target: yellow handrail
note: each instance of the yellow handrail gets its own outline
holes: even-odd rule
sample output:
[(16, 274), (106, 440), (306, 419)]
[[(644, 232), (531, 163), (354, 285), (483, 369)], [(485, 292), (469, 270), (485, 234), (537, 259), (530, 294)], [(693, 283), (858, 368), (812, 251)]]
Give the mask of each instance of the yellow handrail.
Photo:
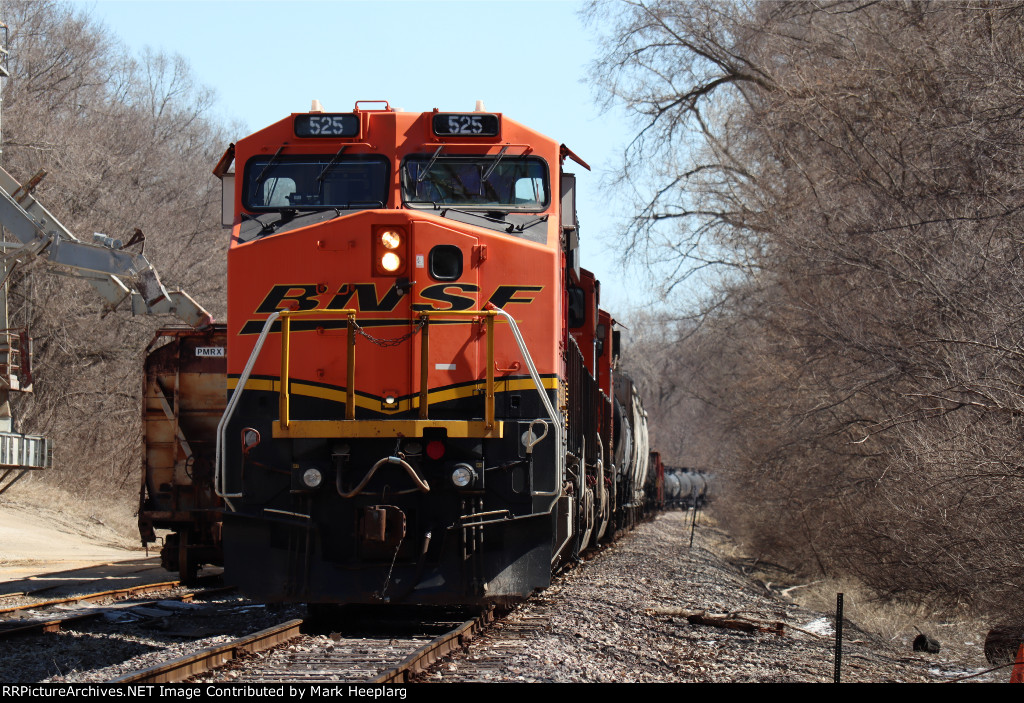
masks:
[[(355, 327), (357, 311), (352, 309), (316, 309), (312, 310), (280, 310), (282, 348), (281, 355), (281, 383), (279, 399), (279, 422), (283, 430), (290, 426), (290, 347), (291, 317), (313, 315), (347, 316), (347, 379), (345, 420), (355, 420), (355, 336), (352, 332)], [(426, 421), (429, 416), (429, 318), (444, 315), (482, 317), (486, 320), (487, 349), (486, 362), (485, 410), (484, 427), (488, 431), (495, 427), (494, 333), (494, 323), (497, 312), (492, 310), (429, 310), (419, 312), (422, 324), (421, 355), (421, 369), (419, 418)]]
[(494, 345), (494, 322), (497, 312), (492, 310), (464, 310), (460, 311), (448, 310), (430, 310), (419, 313), (424, 323), (421, 344), (421, 367), (420, 408), (419, 417), (424, 420), (428, 418), (428, 398), (429, 344), (428, 337), (429, 317), (445, 315), (485, 317), (486, 321), (487, 351), (486, 366), (485, 409), (485, 428), (489, 430), (494, 427), (495, 421)]
[(312, 310), (280, 310), (281, 332), (281, 386), (279, 398), (279, 422), (283, 428), (288, 428), (290, 421), (290, 396), (289, 383), (291, 318), (299, 315), (328, 314), (337, 317), (344, 314), (348, 319), (348, 341), (346, 407), (346, 419), (354, 419), (355, 403), (354, 374), (354, 336), (351, 332), (357, 311), (352, 309), (316, 309)]

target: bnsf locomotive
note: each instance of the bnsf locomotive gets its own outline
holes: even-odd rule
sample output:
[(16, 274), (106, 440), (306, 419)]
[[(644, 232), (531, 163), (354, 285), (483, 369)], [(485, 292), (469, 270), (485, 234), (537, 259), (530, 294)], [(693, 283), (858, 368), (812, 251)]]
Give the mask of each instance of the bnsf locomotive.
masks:
[[(164, 548), (165, 564), (189, 577), (199, 565), (223, 559), (227, 579), (257, 599), (317, 603), (507, 603), (548, 585), (552, 572), (636, 519), (643, 507), (648, 458), (646, 418), (633, 384), (614, 373), (618, 339), (611, 316), (599, 307), (600, 282), (580, 265), (574, 175), (565, 170), (567, 159), (589, 169), (568, 147), (498, 113), (397, 112), (385, 103), (357, 103), (353, 112), (294, 114), (233, 144), (215, 171), (223, 180), (231, 240), (228, 255), (228, 322), (226, 328), (163, 334), (147, 368), (146, 403), (147, 464), (140, 515), (144, 541), (162, 527), (175, 531)], [(214, 411), (210, 390), (225, 383), (227, 401)]]

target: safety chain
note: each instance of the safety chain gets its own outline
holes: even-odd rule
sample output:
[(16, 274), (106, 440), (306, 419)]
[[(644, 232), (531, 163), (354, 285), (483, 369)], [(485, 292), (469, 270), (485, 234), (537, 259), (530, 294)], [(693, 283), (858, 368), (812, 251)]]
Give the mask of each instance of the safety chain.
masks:
[(399, 540), (387, 575), (381, 590), (377, 597), (385, 602), (390, 600), (388, 596), (385, 595), (388, 588), (396, 560), (404, 539), (404, 534)]
[(421, 319), (413, 325), (412, 329), (407, 333), (401, 336), (393, 338), (381, 338), (375, 337), (369, 334), (354, 320), (350, 320), (350, 324), (352, 324), (356, 333), (362, 336), (372, 343), (381, 347), (385, 347), (398, 346), (418, 333), (424, 325), (424, 320)]

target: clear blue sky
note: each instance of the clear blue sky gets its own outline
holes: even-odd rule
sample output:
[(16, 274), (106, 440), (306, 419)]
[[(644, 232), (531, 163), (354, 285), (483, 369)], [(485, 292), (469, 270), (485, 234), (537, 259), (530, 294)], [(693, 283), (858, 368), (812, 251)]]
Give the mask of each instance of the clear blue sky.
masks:
[(502, 112), (566, 144), (593, 167), (591, 174), (576, 166), (580, 193), (578, 206), (583, 242), (583, 266), (596, 272), (602, 281), (602, 306), (621, 318), (629, 306), (642, 304), (646, 290), (635, 272), (627, 277), (617, 264), (618, 256), (611, 238), (627, 204), (598, 190), (603, 172), (616, 166), (621, 147), (630, 138), (630, 127), (622, 114), (600, 114), (585, 78), (596, 48), (593, 35), (577, 15), (581, 3), (565, 1), (432, 1), (320, 2), (85, 0), (74, 4), (89, 11), (133, 49), (151, 48), (186, 57), (200, 81), (217, 91), (219, 112), (229, 121), (238, 120), (252, 131), (294, 112), (307, 111), (314, 97), (331, 111), (349, 110), (357, 99), (383, 99), (404, 110), (472, 110), (476, 100), (483, 100), (488, 111)]

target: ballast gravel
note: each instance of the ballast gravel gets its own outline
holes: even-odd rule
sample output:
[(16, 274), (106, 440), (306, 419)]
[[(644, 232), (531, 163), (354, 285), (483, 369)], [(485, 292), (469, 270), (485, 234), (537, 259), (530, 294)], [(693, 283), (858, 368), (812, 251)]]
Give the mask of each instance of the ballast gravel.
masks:
[[(426, 681), (610, 682), (833, 682), (835, 665), (834, 615), (809, 611), (764, 588), (721, 555), (729, 537), (716, 528), (698, 523), (692, 549), (689, 545), (692, 512), (671, 511), (643, 524), (593, 558), (564, 575), (555, 585), (509, 615), (502, 627), (475, 639), (467, 649), (439, 663), (419, 680)], [(901, 650), (845, 621), (840, 677), (843, 682), (940, 682), (975, 673), (978, 669), (934, 655), (913, 653), (908, 641)], [(685, 615), (698, 611), (736, 621), (763, 624), (765, 631), (748, 632), (711, 625), (692, 624)], [(1008, 669), (973, 680), (1008, 681)]]
[(302, 608), (270, 609), (233, 596), (184, 608), (142, 608), (135, 611), (111, 610), (95, 619), (69, 625), (57, 632), (0, 640), (0, 681), (6, 683), (65, 682), (86, 683), (107, 682), (122, 675), (229, 642), (237, 637), (264, 629), (301, 615)]
[[(467, 649), (447, 657), (419, 678), (424, 682), (832, 682), (834, 674), (834, 615), (807, 610), (766, 588), (729, 562), (730, 538), (700, 516), (692, 549), (689, 545), (692, 512), (671, 511), (640, 525), (596, 555), (560, 576), (554, 585), (507, 615), (492, 629), (475, 638)], [(57, 682), (102, 682), (302, 615), (299, 608), (266, 608), (232, 597), (147, 622), (121, 623), (98, 619), (65, 632), (0, 642), (0, 679), (6, 683)], [(841, 677), (844, 682), (941, 682), (978, 672), (978, 667), (935, 655), (913, 653), (908, 642), (890, 644), (845, 621)], [(1008, 681), (1008, 669), (971, 680), (976, 681)], [(719, 626), (723, 621), (756, 625), (753, 633)], [(713, 624), (693, 624), (686, 615), (703, 611)]]

